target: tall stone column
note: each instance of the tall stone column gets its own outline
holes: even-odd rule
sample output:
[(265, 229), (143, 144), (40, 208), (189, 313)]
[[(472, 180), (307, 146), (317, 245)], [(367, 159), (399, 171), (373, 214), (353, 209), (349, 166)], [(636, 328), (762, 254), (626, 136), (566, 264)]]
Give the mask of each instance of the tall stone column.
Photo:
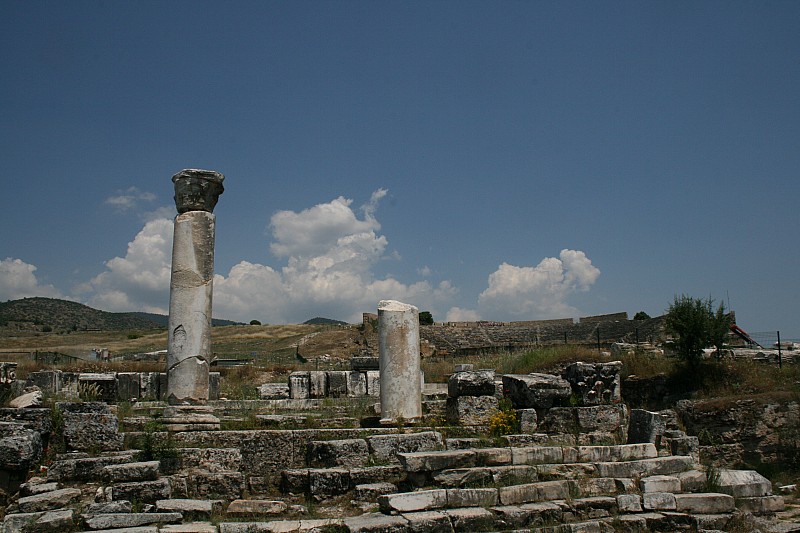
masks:
[(224, 175), (213, 171), (189, 169), (177, 173), (172, 179), (175, 190), (175, 201), (178, 213), (175, 220), (170, 290), (170, 301), (168, 330), (167, 381), (167, 400), (172, 405), (202, 405), (207, 403), (209, 396), (209, 368), (211, 357), (211, 329), (214, 262), (215, 220), (213, 210), (223, 189)]
[(401, 420), (412, 422), (422, 419), (422, 406), (421, 401), (422, 389), (420, 364), (419, 311), (415, 306), (391, 300), (384, 300), (379, 303), (378, 312), (381, 417), (383, 423), (392, 423)]

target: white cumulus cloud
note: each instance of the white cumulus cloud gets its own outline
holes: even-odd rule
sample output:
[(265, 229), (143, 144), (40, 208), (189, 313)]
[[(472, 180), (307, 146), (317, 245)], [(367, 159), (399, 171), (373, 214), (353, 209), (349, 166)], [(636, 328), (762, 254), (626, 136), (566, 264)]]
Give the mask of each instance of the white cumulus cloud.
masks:
[(536, 267), (516, 266), (504, 262), (489, 276), (487, 288), (479, 295), (479, 307), (484, 315), (500, 320), (541, 319), (569, 317), (574, 316), (578, 311), (566, 302), (569, 296), (577, 291), (586, 291), (595, 283), (601, 271), (595, 267), (582, 251), (563, 249), (558, 258), (550, 257), (543, 259)]
[(111, 206), (117, 210), (122, 212), (126, 212), (134, 209), (142, 202), (151, 202), (156, 199), (156, 195), (152, 193), (144, 191), (140, 191), (137, 187), (133, 186), (123, 191), (118, 191), (118, 194), (109, 197), (103, 202)]
[(20, 259), (8, 257), (0, 262), (0, 300), (12, 300), (27, 297), (40, 297), (63, 298), (62, 293), (51, 284), (41, 285), (35, 274), (36, 266), (25, 262)]

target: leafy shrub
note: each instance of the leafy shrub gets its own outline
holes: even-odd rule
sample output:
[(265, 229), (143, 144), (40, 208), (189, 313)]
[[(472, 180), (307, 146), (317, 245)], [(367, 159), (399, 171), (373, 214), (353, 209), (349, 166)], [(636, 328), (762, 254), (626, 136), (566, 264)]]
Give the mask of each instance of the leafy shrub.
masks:
[(504, 397), (500, 402), (500, 410), (490, 417), (489, 422), (489, 428), (490, 434), (494, 437), (498, 437), (503, 435), (514, 434), (520, 432), (520, 424), (516, 413), (510, 400)]

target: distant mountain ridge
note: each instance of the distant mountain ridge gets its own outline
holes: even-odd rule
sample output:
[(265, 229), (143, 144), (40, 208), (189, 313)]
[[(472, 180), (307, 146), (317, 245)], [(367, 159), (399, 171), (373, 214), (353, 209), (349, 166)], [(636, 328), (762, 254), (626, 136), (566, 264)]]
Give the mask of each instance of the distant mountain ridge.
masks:
[[(77, 302), (51, 298), (34, 297), (0, 302), (0, 326), (5, 326), (11, 323), (31, 323), (37, 326), (53, 328), (51, 330), (100, 330), (149, 329), (163, 328), (167, 326), (168, 317), (164, 315), (136, 312), (114, 313), (98, 310)], [(232, 325), (241, 323), (227, 320), (212, 319), (213, 325)]]

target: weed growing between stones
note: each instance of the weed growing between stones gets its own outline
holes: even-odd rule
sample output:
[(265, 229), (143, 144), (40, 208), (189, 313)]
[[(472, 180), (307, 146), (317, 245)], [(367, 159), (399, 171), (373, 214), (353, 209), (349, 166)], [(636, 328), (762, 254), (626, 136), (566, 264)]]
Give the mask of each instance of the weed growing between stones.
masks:
[(490, 435), (496, 438), (504, 435), (520, 433), (520, 424), (510, 399), (504, 398), (499, 401), (500, 410), (490, 417), (489, 422), (489, 427)]
[(170, 433), (163, 431), (163, 428), (159, 422), (152, 420), (146, 425), (145, 429), (136, 445), (140, 450), (136, 457), (137, 461), (152, 461), (156, 460), (160, 461), (162, 471), (166, 472), (170, 472), (176, 469), (176, 465), (179, 461), (179, 453)]
[(720, 492), (720, 473), (719, 469), (715, 466), (710, 463), (705, 466), (706, 479), (704, 486), (704, 491), (708, 493), (716, 493)]
[(99, 385), (95, 383), (82, 383), (78, 385), (78, 396), (80, 401), (85, 402), (91, 402), (96, 401), (100, 398), (102, 393), (101, 389)]

